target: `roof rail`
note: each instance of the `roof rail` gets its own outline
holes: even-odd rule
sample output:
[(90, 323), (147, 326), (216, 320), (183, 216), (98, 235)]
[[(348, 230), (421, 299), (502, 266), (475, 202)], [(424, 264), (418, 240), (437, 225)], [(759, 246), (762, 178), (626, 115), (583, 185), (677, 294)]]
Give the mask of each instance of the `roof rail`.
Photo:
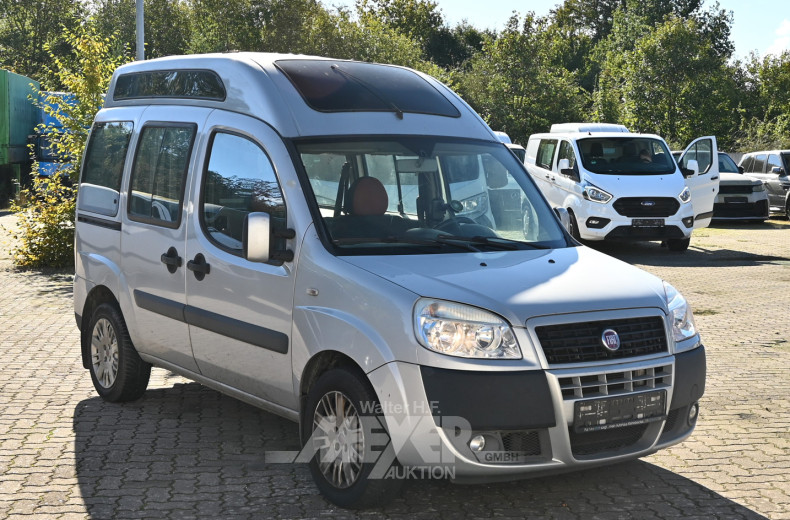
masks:
[(550, 131), (552, 133), (559, 133), (604, 132), (619, 132), (630, 133), (629, 129), (626, 126), (618, 124), (602, 123), (563, 123), (559, 124), (552, 124)]

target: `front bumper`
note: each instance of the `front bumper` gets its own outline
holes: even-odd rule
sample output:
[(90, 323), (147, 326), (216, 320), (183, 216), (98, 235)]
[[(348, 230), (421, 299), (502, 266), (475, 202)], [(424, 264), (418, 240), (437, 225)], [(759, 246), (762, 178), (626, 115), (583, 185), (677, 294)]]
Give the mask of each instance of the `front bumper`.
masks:
[[(649, 360), (582, 368), (512, 372), (476, 372), (439, 369), (398, 362), (389, 363), (370, 373), (370, 381), (377, 390), (396, 457), (404, 467), (441, 468), (444, 474), (462, 481), (505, 480), (556, 473), (638, 458), (684, 440), (694, 430), (696, 415), (689, 421), (689, 411), (697, 409), (699, 399), (704, 394), (706, 366), (704, 346), (688, 352)], [(601, 391), (625, 397), (658, 390), (666, 392), (665, 415), (651, 422), (582, 433), (574, 429), (574, 402), (601, 399)], [(488, 448), (473, 453), (469, 440), (482, 435)], [(625, 390), (618, 386), (630, 377)]]

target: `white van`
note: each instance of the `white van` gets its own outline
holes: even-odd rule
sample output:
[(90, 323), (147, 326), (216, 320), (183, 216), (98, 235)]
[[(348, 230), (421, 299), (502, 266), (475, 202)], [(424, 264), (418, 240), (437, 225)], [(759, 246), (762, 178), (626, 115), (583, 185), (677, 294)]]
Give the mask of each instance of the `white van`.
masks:
[[(268, 462), (308, 462), (318, 488), (330, 501), (345, 507), (377, 506), (396, 493), (405, 477), (450, 478), (460, 481), (513, 479), (635, 459), (686, 439), (694, 428), (705, 383), (705, 352), (687, 302), (672, 286), (647, 273), (574, 242), (517, 159), (463, 100), (433, 78), (406, 68), (302, 56), (239, 53), (166, 58), (124, 65), (114, 73), (103, 109), (96, 116), (87, 144), (77, 204), (74, 301), (84, 363), (100, 396), (111, 403), (143, 397), (152, 366), (161, 367), (299, 423), (303, 449), (299, 454), (260, 453)], [(518, 190), (521, 220), (505, 223), (496, 210), (489, 226), (467, 217), (453, 181), (482, 169), (488, 190)]]
[(670, 250), (684, 251), (688, 248), (692, 231), (709, 225), (718, 188), (719, 176), (715, 136), (699, 137), (688, 146), (679, 160), (683, 168), (678, 167), (663, 139), (656, 135), (631, 133), (624, 125), (596, 123), (566, 123), (552, 125), (550, 133), (532, 135), (528, 140), (526, 162), (528, 170), (552, 206), (567, 209), (571, 218), (571, 231), (575, 238), (593, 241), (608, 240), (665, 240)]

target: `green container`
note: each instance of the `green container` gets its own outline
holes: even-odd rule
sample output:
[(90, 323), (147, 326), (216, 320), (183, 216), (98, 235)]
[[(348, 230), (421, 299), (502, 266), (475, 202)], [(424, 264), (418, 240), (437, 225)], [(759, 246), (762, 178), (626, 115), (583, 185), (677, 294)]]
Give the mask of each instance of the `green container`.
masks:
[(34, 133), (35, 127), (39, 120), (39, 111), (33, 104), (29, 97), (33, 92), (32, 84), (37, 91), (40, 87), (39, 83), (31, 79), (0, 68), (0, 207), (4, 206), (10, 198), (15, 196), (21, 181), (21, 172), (29, 170), (30, 155), (27, 146), (27, 137)]

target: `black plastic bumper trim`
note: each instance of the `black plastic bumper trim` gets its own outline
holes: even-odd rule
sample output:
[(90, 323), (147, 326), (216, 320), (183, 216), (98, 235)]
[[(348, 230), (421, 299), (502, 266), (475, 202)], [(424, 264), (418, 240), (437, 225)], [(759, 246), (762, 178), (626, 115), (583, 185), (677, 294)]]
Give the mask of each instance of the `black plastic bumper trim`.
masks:
[(704, 347), (702, 345), (693, 350), (675, 355), (675, 368), (674, 387), (672, 401), (670, 407), (671, 410), (692, 404), (696, 402), (701, 398), (705, 391), (706, 369), (706, 355)]
[(436, 416), (459, 417), (469, 421), (473, 430), (481, 431), (516, 430), (525, 430), (554, 427), (556, 423), (555, 415), (548, 383), (545, 373), (541, 371), (489, 372), (451, 370), (422, 366), (421, 371), (427, 397), (436, 411)]

